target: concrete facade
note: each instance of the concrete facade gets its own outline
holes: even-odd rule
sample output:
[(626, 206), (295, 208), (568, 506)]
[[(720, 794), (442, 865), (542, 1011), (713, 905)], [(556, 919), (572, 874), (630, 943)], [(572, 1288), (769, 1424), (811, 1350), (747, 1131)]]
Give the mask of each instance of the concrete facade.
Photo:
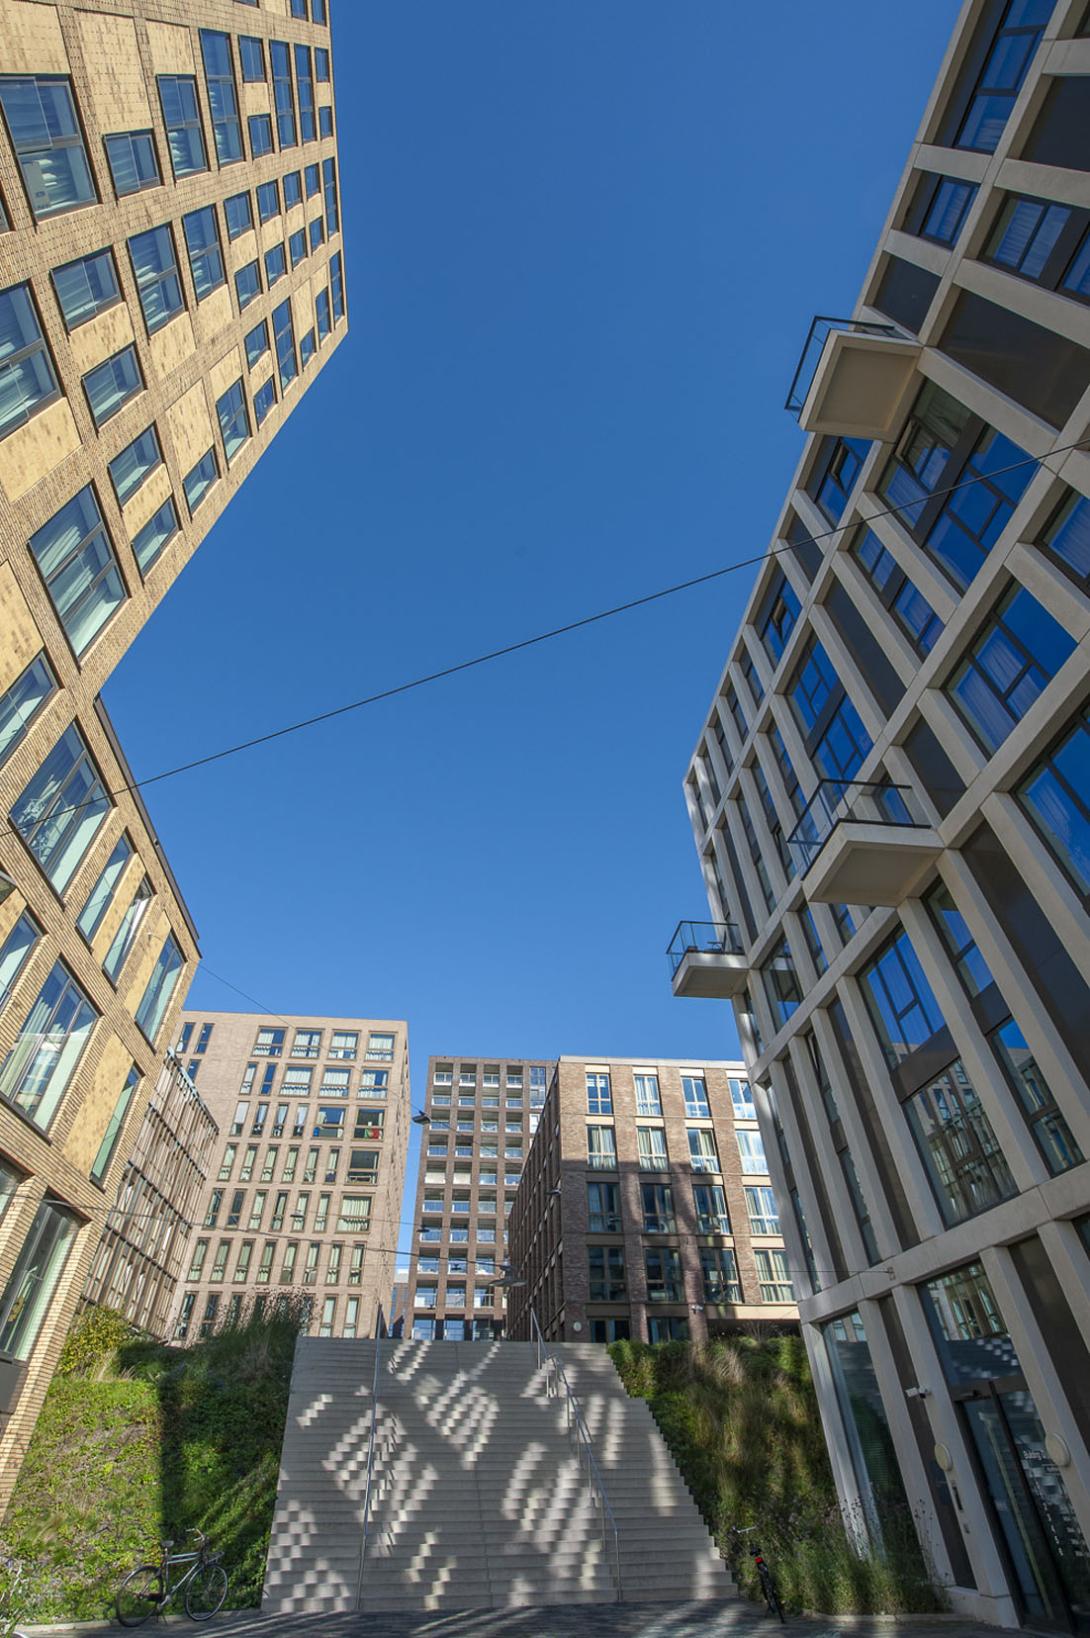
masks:
[[(198, 957), (195, 931), (98, 695), (109, 674), (345, 331), (329, 36), (323, 0), (241, 7), (229, 0), (104, 0), (99, 6), (0, 0), (0, 799), (7, 822), (0, 852), (0, 1094), (0, 1505), (2, 1509), (87, 1275)], [(285, 117), (263, 122), (275, 91), (291, 104), (295, 145)], [(287, 74), (271, 85), (274, 38), (289, 48)]]
[(809, 436), (690, 766), (685, 790), (714, 923), (674, 944), (675, 993), (731, 997), (779, 1198), (819, 1399), (837, 1482), (849, 1516), (879, 1544), (895, 1513), (910, 1520), (955, 1609), (978, 1620), (1085, 1631), (1090, 1620), (1090, 1164), (1090, 881), (1087, 705), (1090, 700), (1090, 189), (1090, 20), (1084, 3), (970, 4), (964, 5), (851, 320), (815, 338), (790, 400)]
[(564, 1341), (683, 1340), (726, 1334), (742, 1321), (796, 1321), (792, 1277), (745, 1069), (741, 1063), (589, 1059), (560, 1057), (510, 1216), (510, 1264), (519, 1285), (508, 1293), (511, 1335), (528, 1341), (532, 1307), (547, 1339)]
[(175, 1055), (168, 1051), (131, 1151), (127, 1154), (115, 1204), (109, 1214), (84, 1295), (85, 1302), (120, 1311), (133, 1324), (164, 1341), (169, 1339), (178, 1283), (188, 1268), (194, 1220), (207, 1180), (220, 1129)]
[(410, 1265), (406, 1328), (417, 1340), (486, 1341), (504, 1335), (505, 1315), (503, 1294), (492, 1284), (507, 1253), (507, 1223), (525, 1159), (539, 1119), (553, 1065), (547, 1061), (454, 1057), (430, 1057), (424, 1111), (430, 1119), (422, 1134), (414, 1219), (414, 1254)]
[(320, 1336), (373, 1336), (380, 1304), (386, 1310), (393, 1281), (409, 1132), (408, 1028), (404, 1021), (204, 1012), (183, 1015), (178, 1053), (220, 1128), (215, 1153), (198, 1207), (189, 1265), (178, 1293), (174, 1335), (192, 1341), (260, 1300), (268, 1301), (283, 1293), (302, 1294), (311, 1304), (310, 1332)]

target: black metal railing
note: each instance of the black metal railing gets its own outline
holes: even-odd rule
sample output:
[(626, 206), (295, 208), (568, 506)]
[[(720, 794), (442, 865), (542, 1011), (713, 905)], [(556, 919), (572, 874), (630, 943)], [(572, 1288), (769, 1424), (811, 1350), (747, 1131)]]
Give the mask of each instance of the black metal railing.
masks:
[(740, 930), (735, 923), (682, 921), (677, 926), (667, 950), (671, 979), (675, 976), (686, 955), (694, 953), (727, 955), (744, 955), (744, 947)]
[(808, 396), (826, 343), (831, 332), (839, 332), (890, 337), (903, 337), (903, 332), (894, 325), (853, 319), (844, 319), (826, 316), (816, 316), (813, 320), (792, 381), (785, 408), (798, 419)]
[(799, 875), (805, 874), (838, 824), (849, 821), (901, 828), (923, 828), (931, 824), (912, 788), (885, 782), (868, 782), (825, 780), (820, 782), (786, 842), (796, 860)]

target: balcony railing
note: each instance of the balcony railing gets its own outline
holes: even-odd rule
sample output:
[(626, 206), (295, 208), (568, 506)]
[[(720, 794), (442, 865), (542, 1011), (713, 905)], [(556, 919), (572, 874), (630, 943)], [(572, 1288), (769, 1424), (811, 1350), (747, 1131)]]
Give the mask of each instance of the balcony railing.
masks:
[(834, 332), (847, 333), (852, 335), (900, 338), (902, 334), (895, 325), (817, 315), (813, 320), (792, 381), (785, 407), (796, 419), (800, 417), (816, 375), (828, 338)]
[(805, 883), (808, 897), (822, 902), (887, 905), (900, 904), (940, 852), (942, 846), (915, 792), (909, 787), (883, 782), (822, 780), (787, 840)]
[(675, 977), (687, 954), (698, 953), (720, 955), (743, 955), (742, 936), (735, 923), (680, 921), (676, 928), (667, 951), (671, 978)]

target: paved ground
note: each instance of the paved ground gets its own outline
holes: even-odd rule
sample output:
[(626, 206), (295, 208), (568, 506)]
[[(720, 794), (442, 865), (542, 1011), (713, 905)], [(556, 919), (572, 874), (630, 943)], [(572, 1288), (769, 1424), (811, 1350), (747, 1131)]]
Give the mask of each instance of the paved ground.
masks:
[[(199, 1629), (214, 1638), (774, 1638), (783, 1628), (748, 1605), (688, 1604), (673, 1606), (594, 1605), (547, 1609), (478, 1610), (461, 1613), (350, 1616), (264, 1617), (255, 1612), (222, 1616)], [(793, 1638), (987, 1638), (999, 1629), (941, 1618), (839, 1618), (790, 1619), (785, 1632)], [(45, 1635), (121, 1634), (124, 1629), (97, 1624), (26, 1629), (28, 1633)], [(172, 1619), (143, 1631), (173, 1634), (178, 1623)], [(186, 1631), (194, 1633), (191, 1623), (185, 1622)]]

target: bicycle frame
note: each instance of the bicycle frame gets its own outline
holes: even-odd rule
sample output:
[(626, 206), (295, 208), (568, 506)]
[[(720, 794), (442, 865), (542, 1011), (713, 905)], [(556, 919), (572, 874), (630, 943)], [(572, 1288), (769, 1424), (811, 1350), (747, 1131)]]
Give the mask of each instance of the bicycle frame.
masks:
[[(186, 1587), (197, 1571), (205, 1564), (218, 1562), (220, 1554), (206, 1552), (206, 1543), (202, 1543), (196, 1551), (183, 1553), (161, 1553), (160, 1568), (163, 1584), (163, 1596), (160, 1608), (164, 1608)], [(169, 1573), (172, 1567), (179, 1566), (185, 1564), (189, 1566), (184, 1575), (172, 1582)]]

